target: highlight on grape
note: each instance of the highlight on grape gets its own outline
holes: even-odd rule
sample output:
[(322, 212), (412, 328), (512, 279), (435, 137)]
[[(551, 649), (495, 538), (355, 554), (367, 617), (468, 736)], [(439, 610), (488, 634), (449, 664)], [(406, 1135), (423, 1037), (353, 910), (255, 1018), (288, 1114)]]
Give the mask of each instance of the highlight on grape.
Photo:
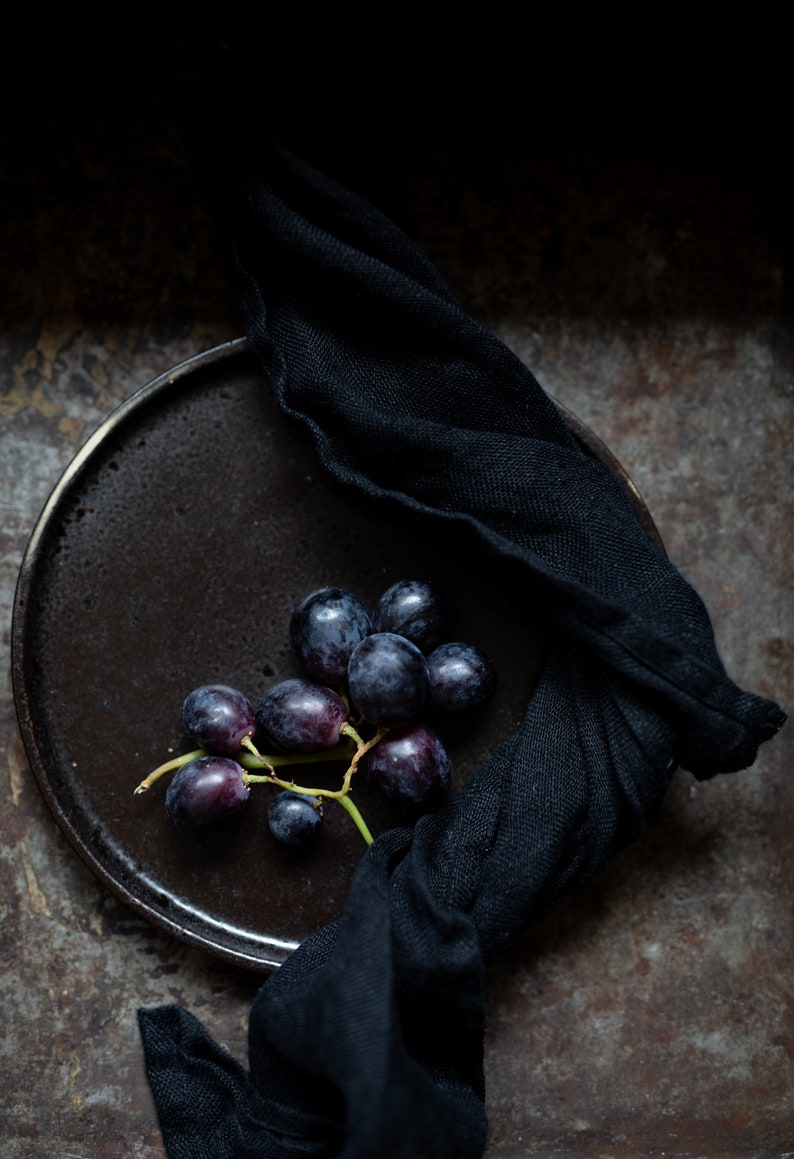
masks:
[[(344, 808), (368, 845), (374, 837), (352, 797), (357, 773), (415, 816), (438, 808), (449, 794), (452, 782), (451, 760), (437, 727), (437, 718), (453, 720), (486, 704), (496, 692), (497, 672), (493, 661), (480, 647), (465, 641), (443, 641), (450, 615), (447, 600), (430, 579), (413, 578), (396, 581), (380, 596), (371, 614), (355, 595), (339, 586), (314, 589), (292, 610), (288, 638), (303, 675), (276, 682), (255, 706), (241, 690), (221, 683), (198, 686), (185, 695), (181, 716), (182, 728), (196, 748), (156, 767), (133, 791), (140, 795), (171, 773), (165, 796), (165, 810), (174, 827), (190, 833), (219, 824), (245, 810), (253, 787), (267, 784), (276, 791), (267, 810), (268, 828), (276, 842), (305, 849), (320, 836), (325, 802), (334, 801)], [(322, 762), (337, 762), (345, 769), (335, 790), (297, 783), (298, 769)]]

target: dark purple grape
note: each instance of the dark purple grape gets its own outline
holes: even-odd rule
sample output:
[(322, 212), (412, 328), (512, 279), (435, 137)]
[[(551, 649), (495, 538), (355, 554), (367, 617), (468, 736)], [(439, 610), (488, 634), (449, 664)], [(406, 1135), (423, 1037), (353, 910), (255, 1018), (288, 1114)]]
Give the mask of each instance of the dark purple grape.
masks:
[(304, 847), (312, 843), (318, 836), (322, 823), (322, 807), (315, 798), (307, 794), (300, 794), (285, 789), (275, 797), (268, 810), (268, 825), (273, 837), (281, 843), (296, 847)]
[(474, 645), (461, 642), (451, 642), (439, 646), (427, 657), (429, 686), (428, 705), (433, 709), (451, 713), (459, 713), (471, 710), (485, 703), (494, 693), (497, 683), (497, 670), (490, 657)]
[(344, 681), (350, 656), (357, 645), (372, 629), (369, 614), (357, 598), (343, 589), (330, 587), (316, 590), (306, 597), (293, 611), (289, 627), (290, 641), (294, 652), (308, 677), (321, 684), (338, 685)]
[(215, 754), (234, 755), (238, 753), (244, 738), (253, 734), (256, 726), (254, 709), (244, 694), (233, 688), (222, 684), (199, 686), (187, 695), (182, 707), (182, 722), (184, 730), (199, 745)]
[(439, 735), (430, 727), (423, 725), (412, 725), (390, 732), (367, 753), (366, 762), (368, 780), (379, 787), (389, 799), (415, 808), (428, 809), (437, 807), (447, 795), (451, 782), (451, 761)]
[(418, 647), (405, 638), (393, 633), (373, 633), (362, 640), (352, 654), (348, 669), (348, 688), (352, 702), (364, 718), (372, 724), (388, 726), (405, 724), (412, 720), (425, 704), (428, 686), (427, 661)]
[(290, 678), (274, 686), (260, 702), (256, 710), (256, 723), (275, 747), (285, 752), (310, 753), (333, 747), (340, 740), (339, 729), (348, 718), (348, 707), (340, 695), (330, 688), (302, 678)]
[(243, 769), (237, 762), (228, 757), (208, 755), (194, 759), (179, 768), (169, 783), (165, 798), (165, 805), (169, 818), (176, 827), (186, 831), (192, 831), (229, 819), (245, 807), (249, 798), (249, 790), (243, 781)]
[(372, 618), (372, 625), (375, 632), (392, 632), (408, 639), (426, 653), (435, 647), (441, 639), (448, 620), (448, 609), (446, 599), (430, 581), (416, 578), (398, 581), (384, 592), (375, 607)]

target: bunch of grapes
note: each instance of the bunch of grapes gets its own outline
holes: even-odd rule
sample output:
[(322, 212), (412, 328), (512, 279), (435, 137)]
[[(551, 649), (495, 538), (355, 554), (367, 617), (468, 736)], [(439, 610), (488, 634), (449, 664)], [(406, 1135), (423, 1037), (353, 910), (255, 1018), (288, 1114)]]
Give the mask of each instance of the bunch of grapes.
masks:
[[(252, 785), (267, 783), (278, 789), (268, 809), (268, 827), (276, 841), (303, 848), (315, 840), (321, 828), (324, 802), (334, 799), (349, 813), (367, 843), (373, 838), (351, 795), (353, 777), (359, 771), (388, 798), (417, 814), (440, 806), (451, 789), (451, 758), (436, 728), (429, 723), (426, 715), (454, 717), (484, 705), (496, 691), (497, 675), (492, 659), (474, 644), (442, 641), (448, 620), (447, 601), (430, 580), (406, 578), (383, 592), (371, 615), (356, 596), (339, 587), (314, 590), (293, 611), (289, 625), (290, 642), (303, 674), (276, 683), (256, 706), (238, 689), (222, 684), (202, 685), (189, 693), (182, 706), (182, 728), (199, 748), (160, 765), (134, 791), (142, 793), (164, 774), (173, 772), (164, 800), (168, 816), (176, 827), (191, 832), (234, 816), (246, 807)], [(338, 790), (305, 787), (283, 773), (284, 767), (340, 760), (347, 766)]]

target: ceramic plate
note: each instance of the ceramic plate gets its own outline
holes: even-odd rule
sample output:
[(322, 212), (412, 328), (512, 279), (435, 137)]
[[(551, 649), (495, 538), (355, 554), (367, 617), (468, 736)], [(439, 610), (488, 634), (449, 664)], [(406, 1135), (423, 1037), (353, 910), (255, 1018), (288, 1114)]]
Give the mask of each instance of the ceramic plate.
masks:
[[(287, 639), (292, 608), (309, 590), (328, 585), (347, 587), (371, 607), (387, 585), (404, 576), (428, 575), (446, 591), (455, 614), (447, 638), (473, 640), (492, 654), (500, 672), (500, 690), (486, 712), (446, 732), (458, 788), (516, 723), (531, 691), (543, 646), (532, 611), (503, 578), (395, 520), (388, 521), (322, 475), (307, 437), (276, 409), (244, 339), (195, 357), (145, 386), (109, 417), (74, 460), (51, 495), (31, 538), (18, 581), (13, 623), (13, 672), (17, 714), (31, 767), (52, 813), (71, 845), (107, 888), (128, 906), (178, 938), (232, 962), (258, 970), (274, 969), (309, 934), (341, 913), (355, 867), (366, 846), (343, 809), (327, 804), (322, 839), (310, 853), (299, 856), (272, 841), (264, 820), (272, 789), (259, 785), (242, 815), (220, 831), (194, 837), (174, 831), (164, 812), (164, 780), (139, 797), (132, 790), (155, 766), (190, 747), (180, 731), (181, 704), (187, 692), (200, 683), (221, 682), (239, 687), (255, 703), (277, 680), (299, 673)], [(652, 534), (656, 534), (630, 482), (605, 447), (568, 412), (564, 412), (579, 437), (621, 476)], [(374, 832), (395, 821), (385, 803), (362, 783), (356, 800)]]

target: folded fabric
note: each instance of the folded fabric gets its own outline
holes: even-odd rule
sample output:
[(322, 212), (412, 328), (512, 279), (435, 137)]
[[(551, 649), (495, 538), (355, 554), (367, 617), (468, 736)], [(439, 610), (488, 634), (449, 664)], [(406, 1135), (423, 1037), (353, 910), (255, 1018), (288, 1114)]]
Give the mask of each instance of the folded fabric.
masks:
[(521, 724), (441, 811), (382, 834), (362, 857), (342, 918), (309, 937), (262, 987), (250, 1013), (248, 1069), (231, 1059), (188, 1012), (173, 1006), (139, 1012), (148, 1073), (170, 1159), (259, 1156), (476, 1157), (486, 1148), (483, 973), (488, 961), (564, 895), (592, 880), (614, 853), (639, 835), (679, 765), (701, 779), (745, 768), (786, 719), (778, 705), (736, 687), (720, 662), (707, 612), (695, 591), (649, 539), (623, 489), (609, 469), (582, 447), (529, 370), (498, 339), (460, 309), (433, 264), (380, 210), (275, 143), (268, 144), (258, 173), (243, 179), (227, 207), (234, 282), (250, 342), (260, 358), (264, 385), (314, 442), (323, 467), (337, 480), (478, 553), (485, 553), (522, 578), (555, 626), (554, 638)]

